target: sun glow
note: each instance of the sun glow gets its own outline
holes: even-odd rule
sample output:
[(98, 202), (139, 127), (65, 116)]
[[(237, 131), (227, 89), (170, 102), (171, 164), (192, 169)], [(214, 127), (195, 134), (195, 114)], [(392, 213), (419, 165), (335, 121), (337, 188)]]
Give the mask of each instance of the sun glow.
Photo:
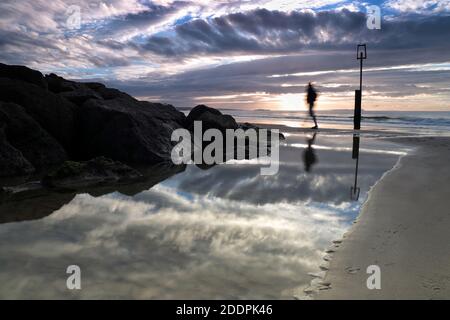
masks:
[(304, 110), (306, 109), (305, 104), (305, 95), (303, 94), (283, 94), (278, 97), (278, 105), (279, 109), (286, 110)]

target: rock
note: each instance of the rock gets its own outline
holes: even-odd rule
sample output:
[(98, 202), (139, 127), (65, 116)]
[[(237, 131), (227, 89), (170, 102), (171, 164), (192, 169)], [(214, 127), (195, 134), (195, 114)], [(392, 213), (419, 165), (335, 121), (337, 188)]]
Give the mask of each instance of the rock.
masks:
[(93, 91), (80, 87), (79, 89), (72, 91), (65, 92), (61, 92), (59, 95), (64, 98), (77, 105), (81, 105), (86, 101), (90, 99), (101, 99), (101, 97)]
[(103, 157), (100, 157), (84, 162), (65, 161), (60, 167), (43, 178), (42, 183), (45, 187), (70, 189), (75, 189), (106, 184), (137, 180), (142, 178), (142, 175), (134, 169), (120, 162)]
[[(271, 136), (272, 132), (268, 128), (267, 132), (261, 131), (262, 129), (250, 123), (238, 124), (232, 116), (223, 114), (218, 110), (209, 107), (204, 105), (199, 105), (192, 109), (186, 119), (186, 128), (192, 132), (195, 132), (194, 127), (194, 121), (202, 121), (202, 133), (209, 129), (217, 129), (221, 131), (223, 135), (223, 140), (221, 144), (223, 155), (222, 160), (225, 162), (229, 160), (236, 159), (242, 160), (244, 159), (249, 160), (254, 158), (271, 154)], [(226, 149), (227, 142), (225, 133), (227, 129), (237, 130), (242, 129), (246, 133), (245, 141), (237, 143), (239, 139), (235, 138), (234, 145), (234, 150), (228, 151)], [(202, 153), (212, 143), (208, 141), (202, 141), (201, 146), (193, 138), (191, 148), (192, 151), (191, 160), (194, 160), (194, 155), (196, 151)], [(196, 163), (197, 167), (203, 170), (208, 170), (216, 164)], [(279, 132), (279, 140), (285, 140), (284, 136)], [(256, 135), (251, 132), (246, 131), (255, 129)], [(252, 140), (251, 137), (257, 138)], [(214, 151), (220, 152), (219, 149)]]
[(98, 94), (103, 98), (101, 99), (108, 100), (118, 98), (131, 99), (129, 100), (137, 101), (136, 99), (126, 93), (123, 92), (117, 89), (112, 88), (108, 88), (104, 85), (100, 83), (84, 83), (84, 85)]
[(74, 113), (76, 106), (65, 99), (49, 91), (43, 89), (33, 84), (18, 80), (4, 78), (0, 78), (0, 101), (11, 102), (22, 106), (29, 115), (46, 131), (51, 135), (70, 153), (73, 145), (74, 127)]
[(198, 105), (191, 110), (186, 120), (186, 126), (190, 131), (194, 131), (194, 121), (202, 121), (202, 127), (203, 131), (213, 128), (218, 129), (223, 132), (227, 129), (236, 129), (239, 127), (237, 123), (233, 117), (229, 115), (224, 115), (219, 111), (215, 109), (208, 107), (204, 105)]
[(76, 88), (76, 83), (72, 81), (67, 80), (55, 74), (51, 73), (51, 74), (45, 76), (45, 80), (46, 80), (48, 86), (48, 90), (49, 90), (54, 93), (58, 93), (65, 92), (74, 91)]
[(54, 74), (44, 76), (47, 82), (49, 90), (74, 103), (78, 105), (82, 104), (89, 99), (102, 99), (102, 96), (85, 84), (67, 80)]
[(0, 194), (7, 194), (8, 196), (12, 194), (16, 194), (24, 192), (27, 192), (40, 189), (42, 188), (42, 184), (38, 181), (30, 181), (25, 183), (8, 187), (8, 186), (0, 188)]
[[(239, 124), (239, 128), (244, 130), (245, 131), (251, 129), (255, 129), (258, 133), (261, 128), (253, 124), (246, 122), (247, 123)], [(279, 132), (279, 140), (286, 140), (286, 139), (283, 133)], [(271, 136), (271, 132), (268, 128), (268, 134), (267, 136), (270, 141)]]
[(48, 90), (44, 90), (36, 85), (15, 79), (0, 78), (0, 100), (15, 103), (23, 107), (28, 114), (46, 131), (62, 145), (71, 159), (89, 159), (99, 156), (105, 156), (117, 160), (130, 163), (154, 164), (163, 161), (169, 161), (172, 149), (171, 135), (174, 129), (184, 128), (186, 117), (172, 106), (168, 105), (138, 101), (129, 95), (116, 89), (109, 88), (99, 83), (81, 83), (67, 80), (51, 73), (44, 78), (48, 86)]
[(205, 105), (198, 105), (192, 109), (187, 117), (187, 123), (191, 123), (195, 120), (199, 118), (203, 113), (208, 112), (209, 112), (216, 115), (222, 115), (222, 114), (219, 110), (212, 108), (209, 107)]
[[(164, 162), (149, 166), (139, 167), (139, 172), (143, 174), (143, 178), (137, 181), (133, 181), (132, 183), (126, 183), (114, 186), (114, 189), (122, 194), (129, 196), (135, 196), (143, 191), (151, 189), (155, 185), (177, 174), (185, 171), (187, 165), (173, 165), (172, 163)], [(101, 188), (97, 188), (93, 190), (87, 190), (88, 193), (94, 196), (99, 196), (106, 193), (111, 193), (111, 190), (107, 191)]]
[(108, 100), (97, 100), (91, 99), (85, 102), (78, 110), (78, 128), (77, 126), (79, 152), (82, 158), (90, 158), (100, 155), (128, 163), (154, 164), (165, 161), (171, 161), (171, 152), (175, 143), (170, 140), (173, 130), (184, 127), (185, 118), (184, 114), (176, 110), (173, 106), (155, 103), (141, 102), (134, 99), (120, 97)]
[(49, 215), (59, 209), (64, 205), (68, 203), (75, 197), (76, 193), (64, 192), (53, 192), (43, 188), (38, 188), (15, 193), (5, 194), (3, 198), (0, 191), (0, 224), (23, 221), (27, 221), (41, 219)]
[[(10, 103), (4, 103), (0, 102), (0, 125), (4, 125), (4, 132), (6, 139), (10, 145), (17, 149), (28, 162), (38, 169), (61, 163), (67, 159), (67, 154), (61, 145), (51, 136), (32, 118), (26, 113), (24, 108), (18, 105)], [(11, 176), (16, 174), (14, 170), (7, 174)]]
[(24, 157), (22, 153), (11, 145), (9, 143), (6, 138), (3, 127), (0, 127), (0, 176), (25, 175), (33, 172), (34, 168), (28, 160)]
[(12, 222), (33, 220), (43, 218), (51, 214), (72, 200), (77, 194), (86, 193), (92, 196), (97, 197), (114, 192), (119, 192), (126, 195), (132, 196), (149, 189), (156, 184), (176, 174), (185, 170), (185, 166), (174, 166), (170, 164), (162, 163), (157, 165), (140, 168), (144, 178), (136, 180), (110, 183), (99, 185), (85, 186), (72, 190), (53, 188), (47, 188), (40, 183), (32, 182), (13, 187), (0, 188), (0, 224)]
[(49, 90), (79, 105), (83, 104), (87, 99), (97, 99), (108, 100), (118, 98), (131, 99), (129, 100), (138, 101), (126, 93), (114, 88), (107, 88), (104, 84), (92, 82), (88, 82), (84, 83), (67, 80), (52, 73), (45, 76), (46, 82), (47, 80)]
[(247, 122), (244, 123), (240, 124), (239, 123), (239, 128), (244, 130), (245, 131), (250, 129), (254, 129), (257, 130), (260, 128), (258, 127), (257, 126)]
[(138, 101), (129, 95), (116, 89), (108, 88), (104, 84), (94, 82), (80, 83), (72, 81), (51, 74), (46, 76), (50, 91), (74, 103), (78, 106), (76, 114), (76, 129), (77, 135), (73, 154), (79, 159), (88, 159), (98, 156), (103, 156), (129, 163), (137, 163), (152, 164), (169, 160), (173, 144), (170, 139), (173, 130), (185, 127), (185, 115), (169, 105)]
[(29, 83), (33, 84), (46, 90), (47, 88), (47, 84), (42, 74), (38, 71), (28, 68), (24, 66), (12, 65), (7, 65), (0, 62), (0, 78), (7, 78), (19, 80)]

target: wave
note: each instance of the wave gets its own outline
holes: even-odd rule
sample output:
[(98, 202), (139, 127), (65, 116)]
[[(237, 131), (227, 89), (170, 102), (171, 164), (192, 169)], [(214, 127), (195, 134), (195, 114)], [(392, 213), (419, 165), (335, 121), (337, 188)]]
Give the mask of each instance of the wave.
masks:
[[(426, 128), (435, 127), (438, 129), (450, 129), (450, 112), (424, 112), (394, 111), (390, 112), (376, 111), (363, 111), (362, 121), (367, 124), (405, 127), (422, 127)], [(285, 110), (279, 111), (264, 109), (247, 110), (243, 109), (219, 108), (223, 112), (231, 115), (242, 121), (254, 121), (258, 119), (272, 119), (275, 121), (303, 121), (309, 119), (309, 114), (305, 111), (289, 111)], [(333, 123), (350, 124), (353, 120), (353, 110), (338, 110), (320, 111), (317, 112), (317, 117), (319, 121)], [(187, 112), (192, 108), (178, 108), (183, 111)]]
[(399, 117), (377, 116), (364, 116), (361, 118), (371, 121), (384, 121), (390, 123), (402, 123), (414, 125), (427, 126), (435, 126), (450, 127), (450, 119), (446, 118), (430, 118), (408, 117)]
[[(428, 117), (400, 116), (373, 115), (362, 116), (362, 121), (371, 124), (394, 126), (394, 125), (401, 126), (437, 127), (450, 128), (450, 117)], [(233, 112), (232, 115), (238, 118), (269, 119), (291, 121), (302, 121), (310, 118), (308, 114), (277, 114), (276, 112), (272, 111), (262, 113), (258, 112), (244, 112)], [(349, 123), (353, 121), (353, 116), (348, 114), (344, 115), (326, 115), (318, 113), (317, 117), (319, 121), (321, 120), (326, 122), (343, 123)]]

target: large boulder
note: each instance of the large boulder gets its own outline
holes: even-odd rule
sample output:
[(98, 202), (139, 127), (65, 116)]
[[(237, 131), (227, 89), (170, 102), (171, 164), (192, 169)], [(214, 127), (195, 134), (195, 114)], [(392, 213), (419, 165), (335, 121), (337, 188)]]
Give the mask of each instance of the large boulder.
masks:
[(31, 173), (34, 171), (34, 167), (31, 164), (23, 155), (20, 151), (15, 148), (7, 141), (6, 136), (4, 132), (4, 127), (0, 127), (0, 177), (18, 175), (22, 175)]
[(232, 116), (223, 114), (218, 110), (208, 107), (204, 105), (198, 105), (192, 109), (187, 117), (186, 121), (186, 125), (189, 130), (192, 131), (194, 130), (194, 121), (201, 121), (203, 131), (214, 128), (219, 130), (223, 132), (227, 129), (238, 129), (238, 124)]
[[(26, 112), (24, 108), (16, 104), (0, 102), (0, 125), (4, 127), (4, 132), (5, 138), (11, 146), (20, 151), (23, 157), (36, 168), (39, 169), (59, 163), (67, 159), (67, 154), (61, 145), (50, 135), (32, 118)], [(15, 170), (11, 170), (10, 175), (15, 175)], [(25, 172), (29, 172), (28, 168)], [(23, 161), (19, 161), (21, 164)]]
[(83, 83), (83, 85), (92, 90), (98, 94), (103, 98), (101, 99), (107, 100), (119, 98), (127, 99), (135, 101), (137, 101), (137, 100), (128, 94), (114, 88), (109, 88), (104, 85), (104, 84), (92, 82), (86, 82), (88, 83)]
[(97, 156), (104, 156), (130, 163), (142, 163), (151, 164), (169, 160), (173, 143), (169, 140), (173, 130), (184, 127), (186, 116), (169, 105), (139, 101), (127, 94), (116, 89), (108, 88), (101, 83), (89, 82), (83, 83), (67, 80), (51, 73), (45, 77), (50, 91), (72, 102), (78, 106), (76, 114), (76, 129), (77, 134), (73, 154), (80, 159), (87, 159)]
[(91, 99), (79, 107), (77, 117), (78, 151), (82, 158), (88, 159), (100, 155), (128, 163), (139, 163), (152, 164), (170, 160), (172, 148), (174, 144), (171, 140), (172, 133), (175, 129), (184, 128), (185, 116), (170, 105), (137, 101), (133, 98), (119, 97), (107, 100)]
[(118, 98), (122, 98), (137, 101), (133, 97), (117, 89), (111, 88), (107, 88), (104, 84), (93, 82), (88, 82), (84, 83), (67, 80), (52, 73), (45, 76), (46, 82), (47, 80), (49, 90), (65, 98), (78, 105), (81, 105), (89, 99), (97, 99), (108, 100)]
[(187, 122), (190, 123), (199, 118), (203, 113), (208, 112), (217, 115), (222, 115), (222, 114), (219, 110), (209, 107), (205, 105), (197, 105), (197, 106), (190, 110), (189, 114), (187, 117)]
[(70, 81), (56, 75), (52, 73), (52, 74), (44, 76), (48, 84), (48, 89), (52, 92), (59, 95), (64, 98), (78, 105), (82, 104), (89, 99), (102, 99), (101, 95), (99, 94), (88, 86), (82, 83), (78, 83), (74, 81)]
[(0, 101), (11, 102), (22, 106), (29, 115), (44, 129), (50, 134), (70, 153), (73, 145), (74, 127), (74, 112), (76, 106), (60, 96), (33, 84), (18, 80), (4, 78), (0, 78)]
[(0, 62), (0, 78), (7, 78), (19, 80), (29, 83), (33, 84), (46, 90), (47, 88), (47, 84), (42, 74), (38, 71), (29, 68), (24, 66), (12, 65), (7, 65)]

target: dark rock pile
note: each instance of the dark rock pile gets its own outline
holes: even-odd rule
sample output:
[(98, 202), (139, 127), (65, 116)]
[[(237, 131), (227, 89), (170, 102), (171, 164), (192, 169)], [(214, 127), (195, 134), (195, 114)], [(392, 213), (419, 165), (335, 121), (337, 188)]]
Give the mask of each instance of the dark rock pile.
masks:
[(131, 165), (151, 165), (171, 161), (171, 151), (175, 143), (171, 141), (172, 132), (179, 128), (193, 129), (194, 121), (202, 121), (203, 130), (214, 128), (222, 131), (239, 128), (234, 118), (215, 109), (202, 105), (195, 107), (187, 117), (171, 105), (140, 101), (125, 93), (98, 83), (84, 83), (67, 80), (54, 74), (44, 76), (38, 71), (21, 66), (0, 65), (0, 177), (18, 176), (38, 172), (44, 172), (69, 160), (76, 161), (86, 161), (98, 157), (104, 157)]

